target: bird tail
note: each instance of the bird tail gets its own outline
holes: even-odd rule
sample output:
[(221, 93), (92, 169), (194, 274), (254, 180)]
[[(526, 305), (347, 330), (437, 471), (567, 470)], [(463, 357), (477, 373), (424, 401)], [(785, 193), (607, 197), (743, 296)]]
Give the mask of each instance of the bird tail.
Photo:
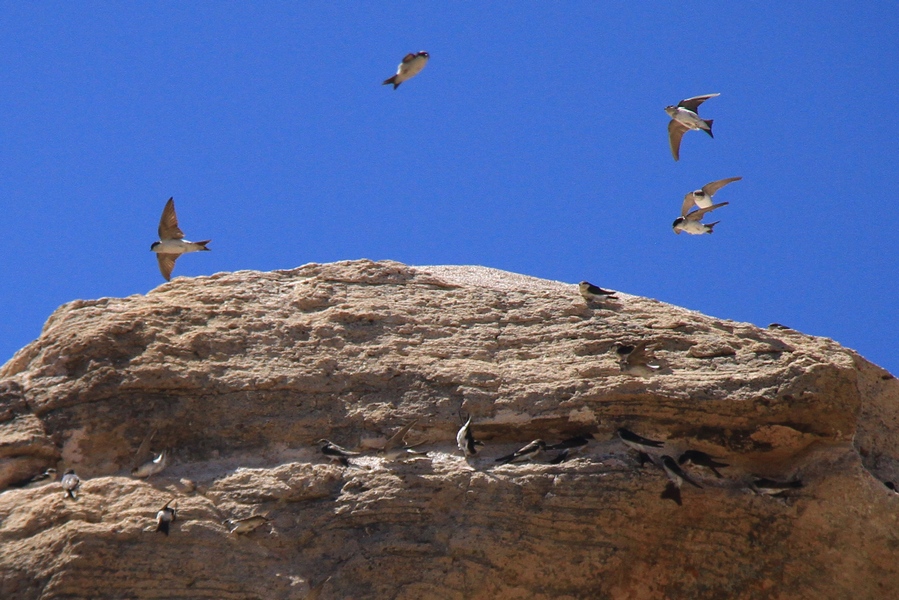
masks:
[(397, 75), (393, 75), (393, 76), (389, 78), (382, 83), (382, 85), (393, 84), (394, 88), (395, 89), (401, 84), (396, 82)]
[(710, 120), (704, 120), (704, 124), (708, 127), (703, 129), (710, 137), (714, 138), (712, 130), (713, 119), (708, 119)]
[(157, 525), (156, 531), (164, 533), (167, 537), (169, 534), (169, 521), (159, 521)]
[(71, 490), (66, 490), (67, 496), (72, 499), (76, 499), (74, 492), (74, 490), (73, 490), (69, 489)]
[(706, 225), (707, 226), (709, 231), (708, 231), (710, 234), (713, 233), (713, 229), (715, 225), (716, 225), (721, 222), (719, 221), (717, 221)]
[(205, 251), (211, 251), (210, 249), (206, 247), (207, 244), (211, 242), (211, 240), (206, 240), (202, 241), (195, 242), (199, 247), (200, 245), (200, 250)]

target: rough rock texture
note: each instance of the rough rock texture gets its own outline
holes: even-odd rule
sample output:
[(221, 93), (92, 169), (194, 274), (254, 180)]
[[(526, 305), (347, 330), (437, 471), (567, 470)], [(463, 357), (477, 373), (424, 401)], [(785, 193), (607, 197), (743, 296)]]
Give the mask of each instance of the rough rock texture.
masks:
[[(0, 598), (475, 598), (885, 598), (899, 595), (899, 497), (883, 484), (899, 480), (899, 384), (891, 375), (830, 340), (714, 318), (629, 294), (589, 307), (574, 286), (478, 267), (409, 267), (393, 262), (351, 261), (270, 273), (242, 272), (168, 282), (145, 296), (72, 302), (53, 313), (39, 339), (20, 351), (0, 371), (0, 490)], [(684, 487), (682, 507), (659, 496), (668, 480), (660, 469), (639, 462), (612, 434), (619, 425), (667, 442), (664, 452), (676, 457), (687, 448), (701, 449), (730, 463), (721, 481), (692, 469), (704, 488)], [(495, 465), (494, 459), (538, 437), (552, 442), (590, 430), (597, 432), (586, 452), (562, 464)], [(659, 371), (647, 379), (620, 373), (612, 345), (651, 339)], [(77, 501), (66, 499), (58, 482), (35, 488), (10, 487), (50, 466), (75, 469), (83, 480)], [(388, 462), (373, 451), (411, 419), (419, 419), (407, 439), (429, 455), (404, 462)], [(806, 486), (783, 499), (754, 495), (746, 486), (753, 474), (778, 479), (800, 478)], [(171, 450), (172, 466), (147, 480), (129, 476), (143, 441), (143, 454)], [(475, 435), (487, 445), (467, 462), (455, 446), (460, 412), (472, 415)], [(327, 462), (314, 442), (322, 437), (366, 453), (347, 468)], [(229, 534), (223, 520), (265, 514), (271, 521), (248, 535)], [(156, 511), (172, 497), (178, 514), (168, 537), (154, 532)]]

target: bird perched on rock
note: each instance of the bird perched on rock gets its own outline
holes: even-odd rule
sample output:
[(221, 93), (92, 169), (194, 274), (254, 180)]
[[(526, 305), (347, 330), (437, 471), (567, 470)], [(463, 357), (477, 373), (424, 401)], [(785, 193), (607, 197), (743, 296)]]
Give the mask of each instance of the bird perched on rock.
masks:
[(713, 203), (713, 197), (719, 190), (730, 183), (741, 180), (743, 177), (734, 177), (720, 180), (706, 184), (701, 189), (690, 192), (686, 194), (682, 206), (681, 216), (686, 216), (694, 205), (699, 209), (712, 207)]
[(420, 52), (407, 54), (399, 65), (396, 74), (384, 81), (381, 85), (393, 84), (395, 90), (400, 84), (410, 79), (419, 73), (426, 65), (429, 59), (429, 54), (425, 50)]
[(708, 207), (696, 210), (684, 216), (678, 217), (672, 224), (673, 231), (677, 234), (684, 232), (694, 235), (711, 234), (715, 225), (717, 225), (720, 221), (707, 224), (702, 223), (701, 220), (708, 212), (727, 205), (730, 202), (722, 202)]
[(533, 461), (542, 455), (546, 448), (545, 442), (541, 439), (536, 439), (520, 449), (508, 455), (495, 459), (496, 463), (505, 464), (514, 462)]
[(717, 468), (729, 467), (729, 465), (721, 462), (717, 462), (715, 458), (706, 453), (695, 450), (688, 450), (681, 454), (677, 461), (679, 465), (683, 465), (688, 462), (698, 466), (704, 467), (712, 471), (717, 478), (723, 478)]
[(361, 455), (359, 452), (350, 451), (326, 439), (320, 439), (315, 443), (323, 444), (320, 449), (322, 453), (332, 461), (340, 464), (345, 467), (349, 466), (348, 458)]
[(169, 525), (176, 520), (176, 515), (174, 507), (170, 507), (169, 505), (175, 498), (171, 498), (157, 513), (156, 516), (157, 526), (155, 532), (161, 532), (168, 537), (169, 533)]
[(653, 360), (649, 346), (649, 341), (644, 340), (632, 345), (619, 343), (615, 345), (616, 354), (618, 358), (618, 364), (622, 373), (643, 377), (647, 377), (654, 374), (661, 367), (649, 363)]
[(234, 520), (229, 519), (223, 522), (229, 529), (229, 533), (236, 534), (247, 534), (253, 531), (269, 521), (269, 519), (261, 515), (256, 515), (245, 518)]
[(598, 301), (605, 299), (617, 299), (614, 291), (605, 290), (586, 281), (579, 282), (579, 291), (587, 303)]
[(67, 496), (72, 499), (76, 499), (75, 492), (80, 486), (81, 482), (80, 478), (75, 473), (73, 469), (68, 469), (64, 474), (61, 480), (61, 486), (65, 491)]
[(160, 241), (154, 242), (151, 246), (151, 251), (156, 253), (160, 271), (165, 279), (169, 281), (176, 261), (182, 254), (199, 251), (211, 251), (206, 246), (211, 240), (192, 242), (183, 239), (184, 235), (179, 227), (174, 205), (173, 198), (170, 198), (165, 205), (159, 225), (158, 230)]
[(630, 448), (638, 452), (645, 453), (651, 453), (656, 451), (664, 446), (664, 442), (658, 441), (643, 437), (625, 428), (622, 427), (617, 429), (616, 433), (621, 441)]
[(665, 106), (665, 112), (673, 119), (669, 122), (668, 129), (669, 141), (672, 154), (675, 161), (679, 161), (679, 150), (682, 137), (687, 130), (701, 130), (706, 132), (710, 137), (714, 137), (712, 133), (713, 120), (704, 120), (698, 116), (698, 107), (707, 99), (721, 95), (714, 93), (681, 100), (676, 106)]
[(168, 463), (168, 455), (165, 450), (158, 455), (158, 456), (142, 465), (133, 469), (131, 473), (133, 477), (140, 478), (147, 478), (163, 471), (166, 467)]
[(670, 481), (660, 496), (664, 499), (673, 499), (680, 507), (682, 500), (680, 490), (683, 483), (686, 482), (698, 488), (702, 487), (701, 485), (689, 477), (678, 465), (673, 458), (664, 454), (661, 458), (661, 467)]
[(10, 485), (10, 487), (23, 488), (37, 488), (51, 483), (55, 481), (57, 477), (57, 470), (54, 468), (48, 468), (43, 472)]
[(476, 455), (477, 451), (477, 446), (483, 446), (482, 442), (475, 440), (471, 427), (471, 415), (458, 431), (456, 437), (457, 444), (459, 448), (463, 453), (466, 458)]

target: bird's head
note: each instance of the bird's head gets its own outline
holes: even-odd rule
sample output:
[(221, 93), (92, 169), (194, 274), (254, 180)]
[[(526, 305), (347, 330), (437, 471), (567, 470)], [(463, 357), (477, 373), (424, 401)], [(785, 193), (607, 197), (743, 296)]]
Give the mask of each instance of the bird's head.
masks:
[(672, 227), (675, 233), (678, 234), (681, 232), (683, 224), (686, 220), (685, 217), (679, 217), (673, 222)]
[(161, 243), (160, 241), (157, 241), (152, 244), (151, 245), (151, 251), (155, 250)]

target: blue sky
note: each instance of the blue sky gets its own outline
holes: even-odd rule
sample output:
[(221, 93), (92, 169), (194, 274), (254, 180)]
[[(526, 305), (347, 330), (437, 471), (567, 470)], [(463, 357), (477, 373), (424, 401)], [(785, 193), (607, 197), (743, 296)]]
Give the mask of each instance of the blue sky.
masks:
[[(393, 259), (409, 264), (477, 264), (574, 283), (581, 280), (763, 327), (774, 320), (811, 334), (832, 337), (899, 375), (897, 298), (899, 294), (899, 185), (899, 6), (894, 2), (503, 2), (420, 2), (118, 2), (3, 2), (0, 13), (0, 190), (6, 221), (0, 282), (0, 362), (33, 339), (56, 306), (73, 299), (146, 293), (163, 282), (150, 249), (164, 202), (173, 195), (187, 239), (212, 239), (212, 252), (185, 256), (176, 264), (176, 277), (246, 269), (268, 270), (346, 259)], [(731, 203), (711, 216), (722, 221), (712, 236), (676, 236), (670, 229), (685, 194), (709, 181), (742, 175), (715, 199)], [(715, 140), (697, 131), (685, 134), (678, 164), (669, 155), (664, 107), (685, 97), (720, 92), (699, 109), (714, 122)], [(432, 55), (426, 70), (396, 90), (380, 85), (406, 53), (420, 50)]]

